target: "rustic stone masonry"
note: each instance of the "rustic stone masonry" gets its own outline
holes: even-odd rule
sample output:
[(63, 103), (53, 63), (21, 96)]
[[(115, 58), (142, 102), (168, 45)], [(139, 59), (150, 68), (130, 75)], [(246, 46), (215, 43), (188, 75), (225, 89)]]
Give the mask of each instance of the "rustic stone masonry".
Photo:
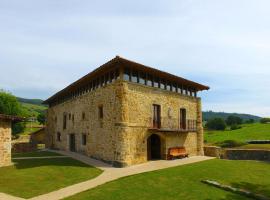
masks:
[[(50, 98), (46, 102), (50, 104), (47, 114), (46, 137), (46, 147), (53, 148), (69, 151), (74, 151), (85, 154), (91, 157), (111, 163), (115, 166), (122, 167), (135, 164), (142, 163), (154, 158), (165, 159), (167, 158), (168, 149), (172, 147), (185, 147), (186, 151), (191, 156), (204, 154), (203, 147), (203, 135), (201, 105), (201, 99), (197, 97), (197, 91), (208, 89), (208, 87), (150, 68), (138, 64), (118, 57), (68, 87)], [(158, 105), (160, 109), (159, 114), (159, 127), (153, 127), (154, 105)], [(117, 65), (117, 78), (108, 84), (108, 80), (106, 70), (112, 70)], [(180, 109), (187, 111), (185, 115), (187, 123), (185, 128), (180, 128)], [(130, 66), (135, 67), (128, 81), (126, 72), (123, 66)], [(155, 76), (164, 81), (155, 82), (156, 78), (153, 78), (149, 85), (150, 78)], [(190, 84), (190, 87), (181, 86), (182, 82), (184, 84)], [(144, 71), (148, 79), (143, 78)], [(97, 79), (98, 73), (101, 78)]]
[(7, 166), (11, 165), (11, 121), (9, 120), (4, 120), (0, 119), (0, 167)]

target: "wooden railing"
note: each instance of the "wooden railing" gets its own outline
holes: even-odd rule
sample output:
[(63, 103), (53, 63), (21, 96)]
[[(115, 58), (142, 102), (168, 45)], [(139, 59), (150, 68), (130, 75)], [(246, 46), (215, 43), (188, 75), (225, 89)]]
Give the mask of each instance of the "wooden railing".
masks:
[(159, 120), (158, 120), (151, 118), (150, 117), (149, 124), (149, 129), (152, 129), (168, 131), (173, 131), (192, 132), (197, 130), (197, 120), (195, 120), (187, 119), (184, 124), (180, 122), (180, 119), (174, 118), (164, 118), (164, 117)]

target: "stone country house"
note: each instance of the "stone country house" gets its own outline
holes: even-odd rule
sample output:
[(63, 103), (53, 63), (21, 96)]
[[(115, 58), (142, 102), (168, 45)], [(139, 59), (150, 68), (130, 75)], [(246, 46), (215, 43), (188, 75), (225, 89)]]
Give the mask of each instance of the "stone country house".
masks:
[(197, 155), (203, 155), (203, 129), (202, 124), (201, 99), (196, 95), (200, 91), (210, 89), (208, 87), (162, 71), (116, 56), (116, 57), (57, 93), (44, 102), (50, 106), (47, 112), (46, 141), (46, 147), (82, 153), (94, 158), (111, 163), (117, 167), (124, 167), (130, 165), (146, 162), (153, 159), (166, 159), (167, 155), (168, 149), (172, 147), (184, 147), (190, 156)]
[(21, 121), (22, 119), (18, 117), (0, 114), (0, 167), (8, 166), (12, 164), (11, 159), (11, 127), (12, 121)]

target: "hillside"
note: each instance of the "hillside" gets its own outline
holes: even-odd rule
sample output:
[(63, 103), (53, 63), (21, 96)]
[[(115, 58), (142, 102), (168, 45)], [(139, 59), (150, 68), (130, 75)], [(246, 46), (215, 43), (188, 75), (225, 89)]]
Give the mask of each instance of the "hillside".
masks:
[(204, 112), (203, 113), (203, 119), (204, 121), (208, 121), (209, 119), (216, 118), (221, 118), (225, 119), (229, 116), (231, 115), (240, 117), (241, 118), (245, 121), (246, 120), (251, 119), (255, 119), (253, 120), (258, 121), (262, 118), (261, 117), (248, 114), (231, 113), (220, 112), (206, 111)]
[(43, 103), (43, 100), (39, 99), (29, 99), (17, 97), (18, 101), (22, 103), (32, 104), (41, 106), (45, 106), (41, 103)]
[(44, 112), (47, 108), (48, 107), (42, 104), (43, 100), (37, 99), (28, 99), (17, 97), (18, 100), (21, 104), (23, 108), (23, 113), (27, 113), (25, 114), (29, 117), (37, 117), (39, 114), (40, 113)]

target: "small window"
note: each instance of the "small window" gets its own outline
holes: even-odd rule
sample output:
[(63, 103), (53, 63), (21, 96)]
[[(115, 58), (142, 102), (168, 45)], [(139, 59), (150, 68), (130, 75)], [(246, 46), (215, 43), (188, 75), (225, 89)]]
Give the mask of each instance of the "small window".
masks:
[(175, 83), (173, 83), (172, 86), (172, 91), (175, 92), (176, 92), (176, 88), (177, 88)]
[(158, 89), (159, 85), (159, 79), (158, 78), (154, 78), (154, 85), (153, 83), (154, 87), (157, 87)]
[(138, 83), (138, 72), (136, 71), (132, 71), (131, 82)]
[(153, 86), (153, 77), (151, 75), (147, 75), (147, 86)]
[(146, 77), (145, 73), (140, 72), (139, 75), (139, 82), (140, 84), (144, 84), (145, 86), (146, 82)]
[(119, 69), (116, 69), (115, 72), (115, 79), (118, 80), (120, 79), (120, 76)]
[(166, 90), (171, 91), (171, 83), (167, 82), (166, 86)]
[(111, 71), (110, 74), (110, 83), (114, 82), (115, 78), (115, 77), (114, 73), (115, 75), (114, 71)]
[(57, 141), (59, 141), (60, 143), (61, 139), (61, 133), (59, 132), (57, 132)]
[(71, 120), (71, 113), (69, 113), (69, 120)]
[(82, 115), (82, 120), (85, 120), (85, 112), (83, 112)]
[(74, 113), (72, 116), (72, 121), (74, 124)]
[(125, 68), (124, 73), (124, 80), (126, 81), (130, 81), (130, 70), (127, 68)]
[(82, 134), (82, 145), (86, 145), (87, 141), (87, 137), (86, 134)]
[(67, 115), (65, 113), (63, 116), (63, 129), (66, 129), (67, 125)]
[(98, 111), (99, 119), (103, 119), (103, 106), (99, 106), (98, 109)]
[(160, 87), (161, 89), (165, 89), (165, 80), (161, 79), (160, 82)]

